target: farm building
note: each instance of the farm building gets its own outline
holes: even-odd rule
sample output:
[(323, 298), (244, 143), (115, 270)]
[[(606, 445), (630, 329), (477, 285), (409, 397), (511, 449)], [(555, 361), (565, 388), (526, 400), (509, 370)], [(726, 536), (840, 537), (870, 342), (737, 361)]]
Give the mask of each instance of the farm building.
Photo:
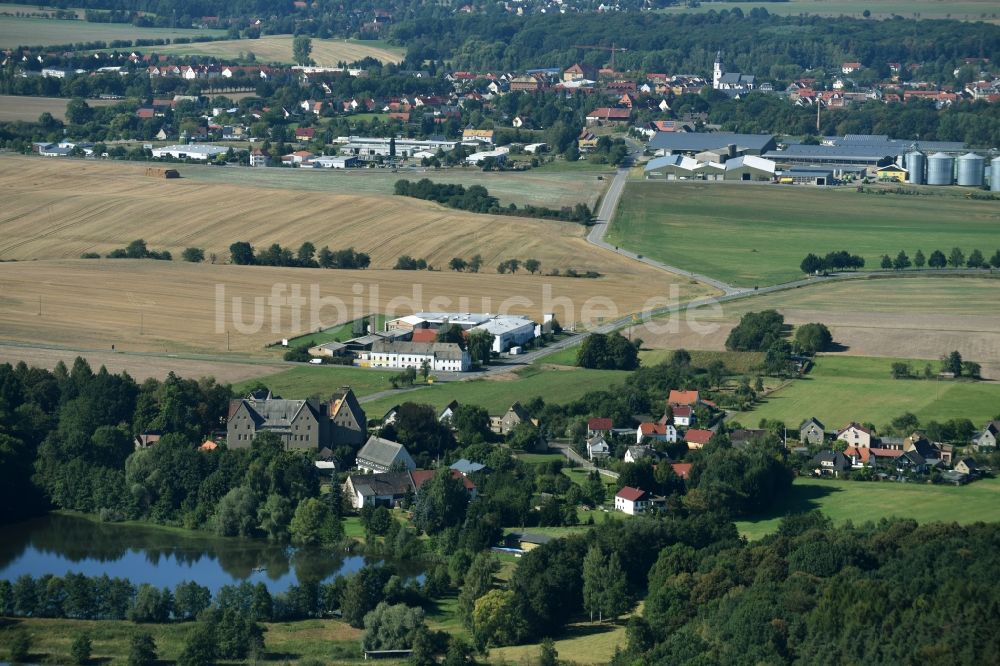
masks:
[(828, 169), (810, 169), (800, 168), (782, 171), (778, 173), (778, 182), (784, 184), (807, 184), (824, 186), (833, 184), (834, 178), (833, 171)]
[(159, 158), (170, 157), (176, 159), (192, 159), (196, 160), (207, 161), (228, 153), (229, 148), (207, 144), (175, 144), (152, 149), (152, 157)]
[(509, 150), (508, 148), (499, 148), (495, 150), (479, 152), (465, 158), (466, 163), (472, 165), (481, 165), (486, 159), (493, 158), (497, 164), (503, 164), (507, 161)]
[(313, 166), (317, 168), (345, 169), (350, 168), (354, 168), (360, 166), (360, 162), (356, 156), (322, 156), (312, 160)]
[(909, 179), (908, 175), (909, 173), (907, 169), (894, 163), (877, 169), (877, 178), (881, 181), (896, 182), (900, 183), (905, 182)]
[(380, 157), (387, 158), (394, 149), (396, 157), (403, 158), (413, 157), (416, 153), (424, 151), (435, 153), (439, 150), (446, 152), (453, 150), (458, 142), (441, 139), (418, 140), (414, 139), (398, 138), (394, 141), (387, 138), (377, 138), (354, 136), (348, 137), (338, 137), (334, 143), (341, 145), (341, 150), (343, 154), (356, 156), (360, 161), (373, 161)]
[(700, 165), (695, 159), (679, 154), (674, 154), (651, 159), (644, 168), (644, 173), (647, 180), (666, 180), (671, 181), (676, 180), (695, 179), (695, 168)]
[(395, 329), (414, 331), (425, 328), (436, 331), (447, 326), (457, 325), (465, 331), (486, 331), (494, 335), (493, 351), (501, 353), (530, 341), (551, 329), (552, 315), (545, 315), (543, 324), (539, 326), (533, 321), (527, 318), (515, 315), (497, 315), (486, 313), (419, 312), (415, 314), (387, 321), (385, 327), (388, 332)]
[[(726, 149), (732, 157), (740, 154), (761, 155), (776, 148), (774, 135), (742, 134), (727, 132), (695, 133), (681, 132), (658, 132), (649, 142), (648, 148), (655, 151), (660, 151), (664, 154), (681, 154), (694, 155), (705, 151)], [(733, 146), (731, 152), (729, 146)]]
[(726, 162), (724, 179), (736, 181), (770, 182), (774, 178), (776, 167), (775, 161), (752, 155), (742, 155)]
[(373, 344), (370, 351), (362, 352), (359, 357), (363, 365), (382, 368), (409, 368), (420, 369), (426, 361), (432, 371), (451, 372), (467, 372), (471, 366), (471, 359), (468, 352), (455, 343), (433, 343), (380, 341)]

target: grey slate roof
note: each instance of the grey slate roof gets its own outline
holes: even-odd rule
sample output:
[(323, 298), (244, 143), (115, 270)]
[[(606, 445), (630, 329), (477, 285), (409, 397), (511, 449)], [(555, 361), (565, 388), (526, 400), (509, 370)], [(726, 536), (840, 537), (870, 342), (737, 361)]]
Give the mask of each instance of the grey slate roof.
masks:
[(759, 134), (742, 134), (727, 132), (693, 133), (658, 132), (649, 142), (648, 147), (653, 150), (688, 151), (700, 151), (722, 148), (734, 143), (738, 148), (750, 150), (764, 150), (774, 139), (773, 135)]
[(289, 428), (296, 415), (303, 409), (311, 409), (318, 416), (318, 407), (307, 400), (270, 399), (262, 401), (245, 400), (244, 403), (247, 407), (256, 424), (257, 428), (266, 427), (270, 429), (276, 429)]
[(415, 488), (409, 472), (387, 472), (389, 473), (365, 474), (355, 474), (350, 476), (351, 483), (355, 490), (363, 496), (368, 497), (403, 495)]
[(372, 353), (389, 353), (423, 355), (432, 355), (439, 359), (462, 360), (464, 351), (455, 343), (441, 343), (437, 342), (431, 343), (390, 341), (379, 340), (372, 345)]
[(356, 456), (357, 460), (383, 467), (388, 469), (404, 452), (408, 457), (408, 453), (402, 445), (393, 441), (374, 436), (371, 436)]
[(875, 161), (887, 158), (895, 158), (907, 151), (901, 147), (896, 147), (885, 144), (837, 146), (794, 144), (786, 146), (784, 150), (775, 150), (769, 151), (763, 155), (769, 159), (780, 161), (784, 158), (790, 158), (824, 160), (835, 159), (867, 159)]
[(486, 466), (480, 463), (471, 461), (467, 459), (463, 458), (450, 465), (450, 469), (458, 472), (464, 475), (466, 475), (484, 470)]

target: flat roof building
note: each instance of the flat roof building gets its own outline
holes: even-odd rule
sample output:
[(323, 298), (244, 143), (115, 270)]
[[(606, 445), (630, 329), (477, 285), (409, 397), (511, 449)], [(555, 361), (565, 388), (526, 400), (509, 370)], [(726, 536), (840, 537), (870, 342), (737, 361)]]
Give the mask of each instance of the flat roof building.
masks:
[(171, 157), (177, 159), (191, 159), (207, 161), (221, 155), (227, 154), (230, 148), (206, 144), (175, 144), (152, 149), (152, 156), (156, 158)]
[(773, 135), (761, 134), (741, 134), (729, 132), (692, 133), (686, 132), (657, 132), (647, 145), (649, 149), (671, 154), (677, 153), (694, 154), (712, 150), (734, 148), (730, 155), (742, 153), (759, 155), (776, 148), (776, 143)]

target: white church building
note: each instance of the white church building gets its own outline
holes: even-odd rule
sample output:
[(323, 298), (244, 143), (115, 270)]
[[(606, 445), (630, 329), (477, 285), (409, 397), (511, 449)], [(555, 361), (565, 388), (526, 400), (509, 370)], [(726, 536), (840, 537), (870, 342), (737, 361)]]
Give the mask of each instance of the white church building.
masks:
[(713, 76), (713, 89), (718, 90), (727, 91), (748, 92), (755, 89), (755, 75), (729, 72), (724, 73), (721, 52), (718, 52), (714, 63)]

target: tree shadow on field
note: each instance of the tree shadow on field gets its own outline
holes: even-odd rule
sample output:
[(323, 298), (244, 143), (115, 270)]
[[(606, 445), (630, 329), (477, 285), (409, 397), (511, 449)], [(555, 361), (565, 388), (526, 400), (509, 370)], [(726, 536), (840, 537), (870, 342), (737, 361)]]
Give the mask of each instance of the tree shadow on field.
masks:
[(824, 350), (827, 353), (842, 353), (850, 350), (850, 346), (839, 343), (834, 341), (830, 344), (828, 348)]
[(766, 512), (746, 518), (743, 522), (753, 524), (817, 510), (821, 508), (820, 500), (840, 492), (844, 492), (844, 489), (831, 485), (803, 484), (793, 484), (789, 490), (788, 495), (770, 510)]
[(556, 639), (561, 640), (567, 640), (589, 636), (613, 632), (620, 626), (621, 620), (604, 620), (604, 622), (599, 622), (595, 619), (593, 623), (589, 622), (586, 619), (566, 626)]

